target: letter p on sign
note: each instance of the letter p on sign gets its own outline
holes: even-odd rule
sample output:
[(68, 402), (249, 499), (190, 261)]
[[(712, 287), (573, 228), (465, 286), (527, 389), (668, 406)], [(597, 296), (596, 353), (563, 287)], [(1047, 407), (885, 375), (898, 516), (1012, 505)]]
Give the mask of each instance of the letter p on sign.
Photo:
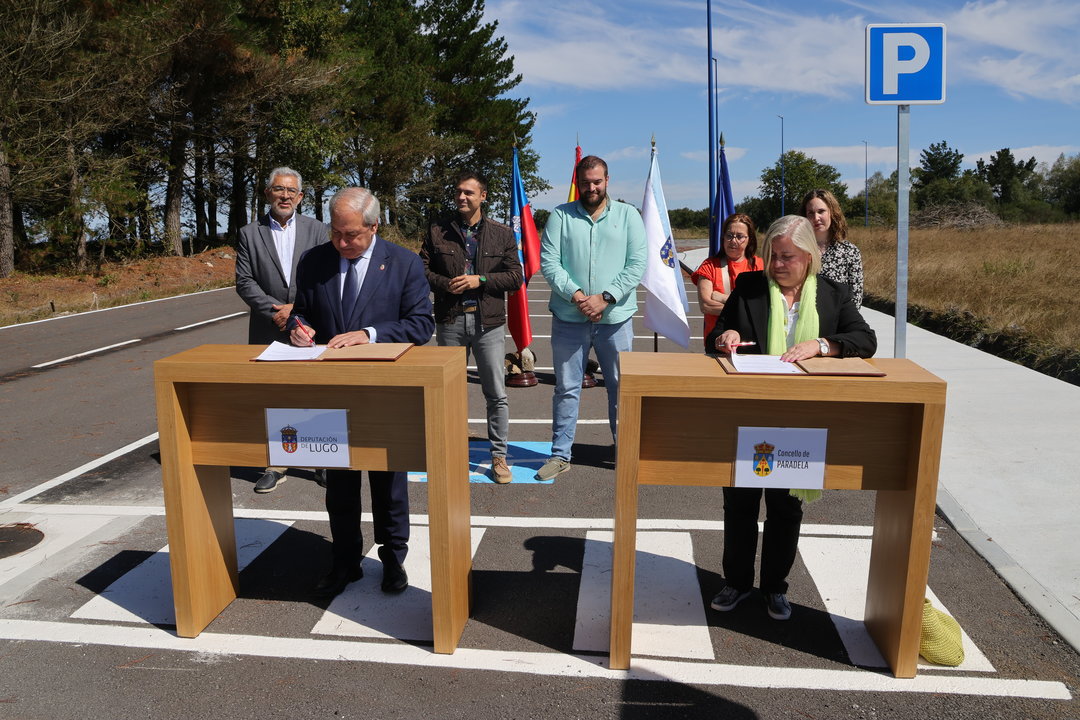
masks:
[(866, 102), (870, 104), (939, 104), (945, 101), (945, 26), (941, 24), (916, 25), (898, 24), (873, 24), (866, 26)]

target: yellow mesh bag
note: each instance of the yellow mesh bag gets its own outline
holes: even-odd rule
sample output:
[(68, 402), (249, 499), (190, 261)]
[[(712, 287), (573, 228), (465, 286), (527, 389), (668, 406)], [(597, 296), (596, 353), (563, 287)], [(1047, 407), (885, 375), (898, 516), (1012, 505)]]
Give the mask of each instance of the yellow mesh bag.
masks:
[(959, 666), (964, 659), (961, 629), (956, 620), (945, 613), (933, 607), (929, 599), (924, 599), (923, 613), (921, 627), (920, 654), (929, 662), (945, 666)]

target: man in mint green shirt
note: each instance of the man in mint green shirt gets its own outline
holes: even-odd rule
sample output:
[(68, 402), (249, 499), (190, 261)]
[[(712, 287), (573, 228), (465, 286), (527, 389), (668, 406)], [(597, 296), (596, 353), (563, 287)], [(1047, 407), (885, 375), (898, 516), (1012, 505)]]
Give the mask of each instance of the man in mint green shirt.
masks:
[(607, 198), (608, 167), (600, 157), (587, 156), (578, 163), (575, 173), (579, 200), (558, 206), (549, 217), (541, 242), (541, 271), (551, 287), (552, 353), (556, 382), (553, 398), (553, 425), (552, 454), (536, 475), (546, 481), (569, 469), (578, 415), (581, 387), (590, 348), (594, 350), (601, 369), (608, 398), (609, 422), (613, 438), (616, 432), (619, 369), (617, 353), (631, 350), (633, 337), (632, 318), (637, 309), (636, 290), (646, 266), (645, 230), (639, 212), (633, 206)]

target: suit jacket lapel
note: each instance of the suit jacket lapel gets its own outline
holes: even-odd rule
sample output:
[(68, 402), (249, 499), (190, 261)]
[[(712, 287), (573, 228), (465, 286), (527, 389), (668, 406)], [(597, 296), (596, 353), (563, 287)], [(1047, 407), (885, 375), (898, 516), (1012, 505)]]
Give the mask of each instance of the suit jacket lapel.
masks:
[[(282, 284), (286, 285), (283, 271), (281, 263), (269, 224), (271, 220), (267, 214), (259, 224), (259, 234), (266, 256), (270, 258), (280, 277)], [(295, 264), (293, 270), (295, 271)]]
[(384, 241), (380, 236), (377, 240), (368, 264), (368, 268), (353, 311), (353, 317), (362, 317), (368, 303), (375, 295), (377, 290), (384, 280), (390, 268), (390, 256)]
[[(326, 246), (325, 251), (328, 272), (320, 287), (320, 291), (323, 295), (323, 302), (330, 310), (334, 326), (329, 334), (333, 336), (346, 331), (347, 325), (342, 316), (340, 300), (341, 295), (340, 276), (340, 257), (337, 251), (331, 246)], [(320, 251), (312, 251), (316, 253)]]
[[(294, 281), (289, 284), (288, 293), (288, 302), (295, 302), (296, 288), (295, 280), (299, 261), (304, 252), (318, 245), (313, 223), (303, 222), (302, 217), (298, 214), (293, 217), (296, 224), (294, 238), (294, 245), (291, 263), (291, 277)], [(321, 223), (316, 223), (321, 227)]]
[(762, 354), (767, 354), (769, 303), (769, 298), (767, 280), (762, 283), (762, 292), (756, 296), (748, 299), (747, 310), (757, 340), (760, 344), (758, 351)]

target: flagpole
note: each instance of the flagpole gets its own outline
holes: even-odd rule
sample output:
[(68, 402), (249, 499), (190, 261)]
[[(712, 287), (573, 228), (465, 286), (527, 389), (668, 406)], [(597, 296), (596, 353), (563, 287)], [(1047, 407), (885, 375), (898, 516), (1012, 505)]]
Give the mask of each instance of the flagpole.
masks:
[(715, 223), (713, 214), (715, 201), (716, 167), (715, 137), (716, 133), (714, 114), (714, 86), (715, 82), (712, 59), (713, 55), (712, 44), (711, 0), (707, 0), (707, 53), (708, 89), (708, 143), (709, 165), (709, 214), (710, 250), (715, 240), (712, 236)]
[[(651, 147), (650, 170), (655, 159), (656, 150), (655, 131), (651, 138)], [(653, 352), (658, 353), (658, 333), (654, 331), (654, 347)]]

